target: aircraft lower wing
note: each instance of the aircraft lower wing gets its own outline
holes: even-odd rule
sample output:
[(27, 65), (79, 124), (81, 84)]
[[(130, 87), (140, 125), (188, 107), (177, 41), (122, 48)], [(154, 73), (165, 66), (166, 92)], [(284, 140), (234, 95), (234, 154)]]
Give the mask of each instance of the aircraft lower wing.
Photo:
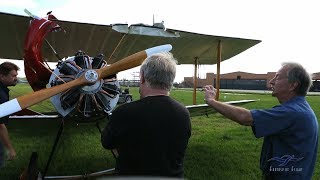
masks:
[(9, 119), (54, 119), (62, 117), (56, 112), (50, 112), (42, 113), (28, 109), (27, 107), (26, 109), (22, 109), (22, 110), (13, 114), (9, 116)]
[[(217, 112), (214, 109), (207, 104), (202, 104), (198, 105), (190, 105), (185, 107), (189, 110), (190, 114), (190, 116), (193, 117), (198, 116), (211, 114)], [(248, 103), (257, 101), (255, 100), (239, 100), (237, 101), (231, 101), (225, 102), (226, 104), (239, 105), (245, 104)]]
[[(207, 105), (209, 104), (202, 104), (198, 105), (190, 105), (185, 107), (190, 111), (190, 116), (193, 117), (198, 116), (211, 114), (217, 112), (211, 107)], [(31, 118), (38, 119), (40, 118), (45, 119), (60, 118), (62, 117), (57, 114), (47, 113), (43, 114), (31, 115), (15, 114), (8, 117), (11, 119), (33, 119)], [(226, 104), (239, 105), (245, 104), (248, 103), (257, 101), (255, 100), (238, 100), (236, 101), (231, 101), (225, 102)]]
[(55, 119), (60, 117), (62, 116), (56, 115), (11, 115), (13, 116), (9, 116), (9, 119)]

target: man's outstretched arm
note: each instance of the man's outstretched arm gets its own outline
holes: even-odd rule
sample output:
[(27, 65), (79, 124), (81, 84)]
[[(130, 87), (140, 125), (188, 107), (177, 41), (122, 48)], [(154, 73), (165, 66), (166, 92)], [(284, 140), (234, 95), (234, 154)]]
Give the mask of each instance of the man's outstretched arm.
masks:
[(253, 119), (250, 111), (244, 108), (231, 105), (215, 100), (216, 94), (216, 89), (211, 85), (206, 85), (208, 86), (204, 86), (203, 89), (205, 93), (205, 100), (207, 104), (215, 109), (215, 110), (223, 115), (229, 119), (238, 123), (242, 125), (251, 126), (253, 125)]

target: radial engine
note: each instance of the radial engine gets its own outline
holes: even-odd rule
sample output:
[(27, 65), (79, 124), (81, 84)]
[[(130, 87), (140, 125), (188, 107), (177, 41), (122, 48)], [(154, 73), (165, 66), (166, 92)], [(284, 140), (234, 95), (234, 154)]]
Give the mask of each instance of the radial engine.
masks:
[[(108, 77), (95, 82), (96, 83), (85, 86), (73, 88), (61, 93), (56, 95), (51, 98), (51, 101), (58, 112), (63, 116), (76, 116), (78, 121), (87, 122), (91, 121), (89, 117), (96, 117), (108, 115), (114, 108), (117, 104), (119, 98), (120, 88), (119, 83), (116, 78), (116, 75), (112, 75)], [(95, 57), (91, 57), (87, 55), (82, 51), (78, 51), (75, 56), (69, 57), (59, 62), (56, 68), (51, 75), (49, 81), (49, 87), (57, 85), (74, 80), (84, 74), (87, 70), (94, 69), (99, 69), (107, 65), (103, 59), (103, 55), (99, 55)]]

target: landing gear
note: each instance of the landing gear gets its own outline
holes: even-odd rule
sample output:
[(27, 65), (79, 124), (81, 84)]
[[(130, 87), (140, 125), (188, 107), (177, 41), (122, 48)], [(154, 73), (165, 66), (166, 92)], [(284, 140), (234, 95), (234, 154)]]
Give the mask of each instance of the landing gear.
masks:
[[(36, 180), (43, 179), (41, 180), (50, 179), (87, 179), (92, 177), (105, 176), (111, 176), (115, 174), (115, 168), (112, 168), (101, 171), (95, 172), (89, 174), (79, 175), (58, 176), (47, 176), (48, 171), (54, 155), (58, 145), (64, 129), (65, 123), (66, 118), (62, 118), (60, 124), (59, 128), (52, 147), (51, 152), (47, 161), (44, 171), (40, 171), (37, 165), (37, 160), (38, 154), (35, 152), (33, 152), (29, 162), (28, 166), (23, 172), (20, 176), (20, 180)], [(99, 121), (96, 122), (96, 127), (97, 127), (100, 133), (101, 133), (101, 129), (99, 125)], [(115, 154), (111, 151), (114, 157), (116, 158)]]

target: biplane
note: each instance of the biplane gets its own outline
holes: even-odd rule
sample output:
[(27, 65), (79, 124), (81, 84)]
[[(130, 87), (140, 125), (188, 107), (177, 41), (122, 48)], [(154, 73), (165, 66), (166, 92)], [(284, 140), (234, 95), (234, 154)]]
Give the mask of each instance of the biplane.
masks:
[[(11, 59), (23, 59), (27, 79), (34, 92), (18, 97), (0, 105), (0, 117), (12, 115), (20, 111), (19, 116), (11, 116), (11, 118), (34, 118), (38, 116), (24, 114), (20, 117), (21, 111), (33, 105), (50, 98), (57, 112), (54, 116), (40, 114), (40, 117), (48, 118), (50, 117), (66, 119), (71, 118), (81, 121), (90, 122), (95, 122), (98, 117), (104, 118), (110, 116), (118, 101), (120, 86), (116, 76), (117, 73), (140, 65), (147, 56), (162, 51), (171, 51), (178, 60), (178, 64), (195, 64), (195, 76), (198, 64), (208, 65), (217, 64), (217, 72), (216, 87), (219, 91), (220, 63), (240, 53), (261, 42), (260, 40), (247, 39), (201, 34), (166, 28), (157, 24), (150, 25), (142, 24), (118, 24), (106, 25), (74, 22), (58, 20), (50, 11), (44, 19), (27, 12), (28, 16), (23, 16), (0, 12), (0, 20), (6, 28), (1, 28), (2, 39), (0, 43), (0, 58)], [(195, 106), (197, 77), (195, 77), (193, 99), (194, 105), (187, 107), (192, 115), (195, 112), (209, 113), (213, 110), (205, 104)], [(253, 100), (243, 100), (239, 101), (226, 102), (232, 104), (240, 104), (255, 101)], [(51, 69), (46, 62), (57, 62), (57, 69)], [(55, 146), (55, 144), (42, 177), (45, 177)]]

